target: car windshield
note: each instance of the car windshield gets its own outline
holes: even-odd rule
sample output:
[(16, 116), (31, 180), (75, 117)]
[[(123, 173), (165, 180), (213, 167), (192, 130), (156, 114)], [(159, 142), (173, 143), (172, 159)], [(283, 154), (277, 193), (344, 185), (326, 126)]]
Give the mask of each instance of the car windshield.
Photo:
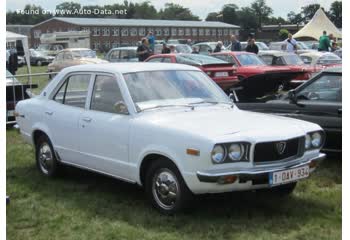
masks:
[(164, 71), (152, 71), (132, 73), (128, 73), (124, 74), (125, 81), (136, 108), (140, 111), (152, 108), (184, 106), (192, 106), (193, 104), (210, 103), (219, 103), (232, 104), (232, 103), (222, 90), (205, 74), (200, 71), (170, 70)]
[(192, 51), (191, 47), (187, 45), (183, 44), (179, 44), (181, 45), (176, 45), (175, 49), (177, 53), (191, 53)]
[(294, 54), (289, 54), (291, 55), (287, 55), (283, 56), (284, 59), (287, 65), (303, 65), (304, 63), (303, 61), (298, 55)]
[(297, 42), (297, 44), (298, 48), (302, 50), (306, 50), (311, 49), (303, 42)]
[(253, 54), (237, 54), (236, 56), (238, 60), (242, 66), (262, 65), (266, 65), (257, 55)]
[(338, 56), (332, 53), (327, 53), (329, 54), (326, 54), (322, 56), (318, 59), (317, 64), (340, 64), (342, 63), (342, 59)]
[(30, 55), (33, 57), (45, 57), (48, 56), (44, 53), (40, 51), (30, 50)]
[(96, 58), (96, 53), (94, 51), (90, 50), (74, 50), (76, 51), (72, 51), (73, 58)]
[(214, 57), (198, 54), (190, 54), (186, 55), (176, 55), (177, 63), (180, 63), (194, 65), (201, 65), (220, 64), (226, 64), (228, 63), (220, 59)]
[(257, 47), (258, 45), (259, 50), (269, 50), (268, 46), (263, 42), (256, 42)]
[(37, 49), (37, 50), (44, 51), (49, 51), (50, 49), (50, 45), (48, 44), (40, 44)]

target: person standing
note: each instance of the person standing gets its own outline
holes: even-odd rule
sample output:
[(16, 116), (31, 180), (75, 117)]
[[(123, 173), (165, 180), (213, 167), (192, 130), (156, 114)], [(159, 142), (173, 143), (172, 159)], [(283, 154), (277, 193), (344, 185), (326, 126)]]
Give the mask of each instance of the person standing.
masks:
[(257, 45), (255, 44), (255, 40), (256, 39), (252, 38), (248, 40), (248, 42), (247, 46), (245, 50), (246, 52), (250, 52), (253, 53), (258, 54), (259, 50)]
[(163, 47), (161, 52), (162, 54), (166, 54), (170, 53), (170, 48), (168, 48), (166, 43), (163, 43)]
[(218, 41), (218, 42), (214, 50), (214, 53), (218, 52), (222, 52), (221, 51), (223, 45), (222, 41)]
[(241, 44), (237, 39), (235, 35), (231, 35), (231, 51), (241, 51)]
[(327, 51), (328, 53), (330, 46), (331, 48), (329, 36), (327, 36), (327, 32), (325, 31), (323, 31), (323, 35), (319, 38), (319, 44), (318, 51)]
[(136, 52), (138, 56), (139, 61), (142, 62), (147, 59), (150, 55), (150, 50), (147, 45), (147, 40), (146, 38), (142, 38), (141, 43), (141, 45), (137, 48), (137, 52)]
[(146, 37), (147, 37), (148, 42), (149, 44), (149, 48), (150, 48), (152, 52), (154, 52), (155, 38), (152, 31), (149, 31)]
[(297, 41), (294, 39), (292, 34), (290, 33), (288, 33), (288, 37), (284, 42), (286, 45), (286, 51), (289, 52), (295, 52), (298, 48)]

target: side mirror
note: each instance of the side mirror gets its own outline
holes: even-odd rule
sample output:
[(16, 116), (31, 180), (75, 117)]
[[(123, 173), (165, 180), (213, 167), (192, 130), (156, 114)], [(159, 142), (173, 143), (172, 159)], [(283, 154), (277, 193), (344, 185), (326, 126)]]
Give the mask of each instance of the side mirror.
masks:
[(126, 105), (123, 101), (119, 101), (114, 104), (114, 108), (116, 113), (121, 114), (127, 115), (129, 114), (128, 109)]
[(288, 93), (288, 98), (292, 104), (293, 103), (296, 104), (297, 102), (297, 98), (295, 90), (290, 90)]

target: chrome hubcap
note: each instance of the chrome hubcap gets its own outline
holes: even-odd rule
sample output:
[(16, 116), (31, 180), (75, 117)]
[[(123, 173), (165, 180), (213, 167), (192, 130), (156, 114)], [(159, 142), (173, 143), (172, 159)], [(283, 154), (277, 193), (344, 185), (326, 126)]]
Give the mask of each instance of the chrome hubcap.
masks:
[(52, 152), (50, 146), (46, 143), (44, 143), (40, 146), (39, 151), (39, 163), (40, 167), (43, 172), (43, 173), (48, 174), (51, 169), (52, 169), (53, 163), (53, 157)]
[(158, 205), (162, 207), (163, 209), (167, 209), (168, 210), (173, 208), (179, 195), (179, 189), (178, 187), (179, 185), (175, 175), (170, 171), (167, 169), (160, 169), (154, 176), (153, 180), (152, 189), (153, 195)]

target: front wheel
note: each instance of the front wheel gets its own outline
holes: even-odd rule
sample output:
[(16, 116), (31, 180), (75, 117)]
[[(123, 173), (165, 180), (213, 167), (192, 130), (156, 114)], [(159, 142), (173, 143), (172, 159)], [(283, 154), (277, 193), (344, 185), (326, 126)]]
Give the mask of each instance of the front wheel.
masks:
[(46, 135), (41, 135), (37, 141), (36, 146), (36, 164), (39, 171), (44, 175), (48, 177), (53, 177), (57, 175), (59, 164), (57, 160), (51, 143), (49, 139)]
[(147, 196), (154, 207), (163, 214), (170, 215), (174, 214), (189, 207), (189, 205), (192, 199), (192, 193), (188, 188), (176, 166), (168, 160), (162, 158), (152, 163), (148, 170), (146, 174), (145, 184), (145, 188)]

